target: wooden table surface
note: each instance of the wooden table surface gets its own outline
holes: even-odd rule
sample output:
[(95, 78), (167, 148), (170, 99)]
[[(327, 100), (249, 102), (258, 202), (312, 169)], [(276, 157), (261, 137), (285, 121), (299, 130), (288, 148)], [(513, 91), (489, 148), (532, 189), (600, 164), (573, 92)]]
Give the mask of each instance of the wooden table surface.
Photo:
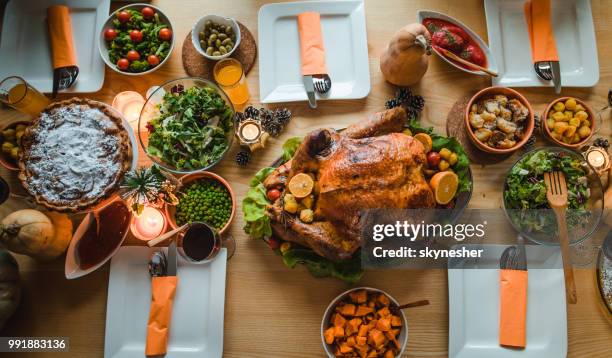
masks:
[[(319, 332), (320, 321), (327, 303), (349, 286), (335, 279), (315, 279), (303, 268), (290, 269), (261, 241), (249, 239), (244, 233), (241, 210), (239, 209), (231, 231), (238, 243), (236, 256), (228, 262), (224, 335), (224, 357), (324, 357)], [(389, 39), (397, 29), (416, 20), (416, 10), (425, 8), (440, 11), (463, 21), (483, 38), (487, 39), (483, 0), (448, 1), (438, 0), (417, 1), (397, 0), (366, 1), (366, 11), (370, 72), (372, 88), (369, 96), (364, 100), (320, 102), (317, 110), (310, 110), (305, 102), (287, 104), (295, 116), (279, 140), (271, 140), (265, 150), (257, 152), (247, 168), (241, 170), (233, 161), (236, 149), (214, 170), (230, 182), (240, 201), (246, 193), (248, 180), (261, 167), (267, 165), (277, 157), (284, 139), (324, 126), (340, 126), (359, 121), (369, 114), (383, 109), (385, 100), (391, 97), (395, 89), (384, 81), (379, 70), (379, 57)], [(50, 263), (38, 263), (24, 256), (18, 256), (23, 282), (23, 299), (17, 312), (1, 332), (0, 336), (70, 336), (70, 357), (103, 357), (109, 265), (85, 277), (70, 281), (64, 278), (62, 258)], [(402, 302), (429, 298), (431, 305), (406, 311), (409, 322), (409, 344), (405, 357), (448, 357), (448, 295), (446, 270), (423, 270), (367, 272), (359, 284), (386, 290)], [(237, 18), (257, 36), (257, 12), (265, 1), (223, 0), (181, 0), (152, 1), (173, 20), (176, 46), (168, 63), (152, 74), (138, 77), (122, 76), (107, 67), (103, 90), (86, 97), (110, 103), (116, 93), (132, 89), (142, 93), (151, 86), (186, 75), (181, 62), (181, 45), (197, 18), (210, 13), (222, 14)], [(576, 271), (578, 304), (568, 307), (568, 357), (612, 357), (612, 328), (602, 312), (593, 270), (581, 269)], [(435, 126), (438, 132), (444, 133), (446, 115), (457, 98), (467, 93), (490, 85), (489, 78), (468, 75), (451, 67), (432, 55), (428, 72), (413, 90), (427, 100), (421, 121)], [(594, 88), (565, 88), (562, 94), (581, 97), (597, 109), (604, 107), (606, 95), (612, 81), (612, 7), (604, 0), (591, 0), (598, 45), (600, 80)], [(470, 208), (501, 208), (501, 187), (506, 171), (516, 159), (516, 155), (498, 164), (472, 167), (474, 175), (474, 192)], [(538, 114), (555, 95), (552, 88), (521, 89)], [(252, 103), (259, 106), (258, 63), (248, 76)], [(0, 217), (25, 205), (22, 201), (11, 199), (0, 208)], [(20, 117), (14, 110), (0, 110), (0, 123)], [(2, 176), (17, 186), (14, 173), (1, 169)], [(20, 354), (19, 357), (52, 357), (66, 354)], [(610, 137), (611, 129), (609, 114), (601, 134)], [(141, 163), (148, 163), (141, 150)]]

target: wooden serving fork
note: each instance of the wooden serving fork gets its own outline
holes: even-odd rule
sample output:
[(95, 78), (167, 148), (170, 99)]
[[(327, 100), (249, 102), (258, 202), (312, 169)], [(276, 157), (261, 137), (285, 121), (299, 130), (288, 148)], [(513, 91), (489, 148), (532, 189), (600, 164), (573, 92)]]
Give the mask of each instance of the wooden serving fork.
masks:
[(565, 280), (566, 298), (568, 303), (577, 304), (577, 297), (573, 269), (571, 265), (569, 242), (566, 218), (566, 212), (568, 201), (568, 194), (566, 181), (563, 172), (555, 171), (551, 173), (544, 173), (544, 179), (547, 190), (547, 199), (555, 214), (557, 220), (559, 233), (559, 239), (562, 257)]

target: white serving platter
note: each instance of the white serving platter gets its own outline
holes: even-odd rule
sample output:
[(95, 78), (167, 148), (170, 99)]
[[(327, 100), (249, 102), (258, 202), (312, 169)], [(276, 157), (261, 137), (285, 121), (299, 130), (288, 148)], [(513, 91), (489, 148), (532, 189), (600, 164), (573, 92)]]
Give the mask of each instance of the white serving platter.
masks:
[[(223, 332), (227, 250), (222, 248), (217, 258), (208, 264), (189, 264), (178, 255), (178, 282), (173, 307), (168, 347), (166, 358), (221, 358), (223, 351)], [(146, 333), (151, 297), (151, 278), (148, 271), (147, 264), (152, 253), (161, 248), (150, 248), (142, 246), (123, 246), (112, 259), (110, 269), (106, 318), (104, 358), (123, 358), (144, 357)]]
[[(499, 76), (493, 78), (493, 85), (512, 87), (553, 87), (552, 81), (545, 81), (539, 78), (534, 70), (532, 61), (529, 37), (523, 10), (524, 0), (485, 0), (485, 9), (489, 46), (499, 66)], [(592, 87), (599, 81), (599, 70), (596, 40), (590, 2), (589, 0), (551, 0), (551, 18), (560, 61), (562, 87)]]
[[(499, 260), (506, 245), (487, 245), (483, 257), (477, 260), (472, 259), (461, 264), (449, 263), (448, 277), (449, 297), (449, 358), (522, 358), (565, 357), (567, 353), (567, 323), (564, 278), (559, 248), (530, 245), (526, 246), (528, 267), (527, 330), (527, 341), (525, 349), (519, 350), (501, 347), (498, 342), (499, 330)], [(481, 245), (462, 245), (469, 249), (477, 249)]]
[(13, 75), (20, 76), (40, 91), (48, 93), (52, 92), (53, 73), (49, 40), (46, 19), (46, 11), (49, 6), (55, 4), (63, 4), (69, 7), (73, 31), (73, 38), (79, 70), (79, 74), (75, 83), (68, 89), (60, 91), (76, 93), (95, 92), (103, 87), (104, 77), (104, 65), (97, 48), (98, 34), (109, 12), (110, 6), (110, 0), (10, 0), (5, 9), (0, 46), (0, 79)]
[(317, 100), (334, 99), (357, 99), (366, 97), (370, 90), (369, 64), (364, 4), (362, 0), (350, 0), (346, 1), (314, 1), (268, 4), (261, 7), (258, 14), (260, 89), (260, 102), (267, 103), (306, 101), (307, 97), (302, 80), (297, 15), (306, 11), (313, 11), (321, 14), (321, 24), (326, 54), (326, 63), (332, 82), (331, 91), (323, 96), (317, 94)]

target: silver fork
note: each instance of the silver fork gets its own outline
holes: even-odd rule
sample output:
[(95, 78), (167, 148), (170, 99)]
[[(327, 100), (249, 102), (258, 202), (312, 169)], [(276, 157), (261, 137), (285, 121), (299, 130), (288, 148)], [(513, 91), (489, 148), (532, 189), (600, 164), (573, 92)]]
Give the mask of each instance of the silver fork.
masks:
[(544, 80), (549, 81), (553, 78), (551, 65), (550, 62), (546, 61), (535, 62), (534, 67), (535, 71), (538, 76)]
[(328, 74), (322, 74), (320, 75), (313, 75), (313, 80), (314, 88), (318, 93), (323, 94), (327, 93), (330, 89), (332, 84), (331, 79)]

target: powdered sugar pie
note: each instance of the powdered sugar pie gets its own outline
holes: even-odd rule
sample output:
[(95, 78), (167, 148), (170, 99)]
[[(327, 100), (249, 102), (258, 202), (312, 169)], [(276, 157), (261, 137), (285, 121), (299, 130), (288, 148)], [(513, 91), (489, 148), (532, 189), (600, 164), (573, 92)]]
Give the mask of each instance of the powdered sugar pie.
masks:
[(129, 138), (122, 124), (122, 119), (104, 104), (86, 99), (73, 98), (69, 100), (55, 103), (46, 108), (25, 132), (21, 140), (22, 152), (20, 159), (20, 172), (19, 177), (25, 189), (35, 198), (36, 202), (53, 210), (74, 212), (95, 206), (114, 192), (131, 164), (131, 151)]

